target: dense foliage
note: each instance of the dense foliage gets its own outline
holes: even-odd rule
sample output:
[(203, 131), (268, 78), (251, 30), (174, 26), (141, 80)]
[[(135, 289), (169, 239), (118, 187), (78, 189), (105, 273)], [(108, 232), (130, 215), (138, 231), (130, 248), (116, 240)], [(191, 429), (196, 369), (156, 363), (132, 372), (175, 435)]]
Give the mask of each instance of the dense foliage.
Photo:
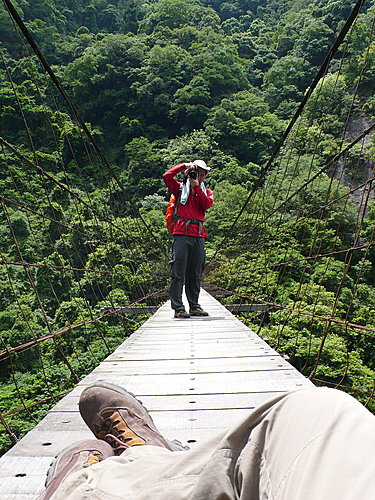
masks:
[[(0, 221), (0, 261), (37, 264), (33, 267), (7, 264), (0, 265), (0, 328), (4, 361), (0, 365), (1, 413), (6, 413), (66, 391), (137, 327), (138, 322), (111, 315), (100, 317), (105, 306), (122, 306), (155, 292), (166, 284), (169, 238), (162, 224), (167, 195), (160, 174), (176, 162), (204, 158), (213, 169), (209, 181), (216, 197), (207, 221), (209, 232), (208, 257), (216, 253), (316, 72), (354, 3), (346, 0), (236, 0), (225, 2), (214, 0), (18, 0), (13, 2), (111, 165), (103, 166), (82, 139), (80, 129), (49, 80), (36, 67), (34, 54), (22, 43), (4, 7), (0, 7), (1, 50), (2, 54), (0, 101), (1, 136), (44, 173), (6, 148), (1, 149), (0, 189), (3, 209)], [(286, 308), (242, 318), (268, 340), (299, 369), (329, 383), (357, 388), (353, 393), (365, 402), (374, 385), (374, 336), (334, 323), (313, 320), (299, 311), (375, 328), (375, 247), (351, 253), (349, 263), (344, 250), (373, 240), (375, 209), (367, 210), (363, 224), (358, 225), (358, 198), (346, 196), (349, 190), (361, 185), (374, 157), (374, 146), (352, 148), (345, 163), (345, 176), (332, 168), (318, 175), (321, 168), (339, 151), (345, 126), (353, 140), (375, 114), (375, 99), (372, 93), (375, 73), (375, 44), (369, 41), (375, 2), (367, 1), (346, 44), (341, 48), (321, 86), (315, 91), (293, 131), (286, 152), (275, 162), (265, 183), (258, 190), (224, 248), (210, 265), (205, 281), (232, 292), (225, 301), (259, 301), (280, 303)], [(51, 400), (6, 418), (12, 431), (21, 436), (49, 407)], [(13, 356), (6, 350), (83, 322), (81, 326)], [(316, 173), (318, 181), (289, 200), (289, 196)], [(307, 256), (341, 251), (337, 255), (306, 261)], [(9, 446), (9, 436), (2, 436), (1, 446)], [(280, 213), (272, 210), (287, 199)], [(319, 364), (315, 365), (324, 338)]]

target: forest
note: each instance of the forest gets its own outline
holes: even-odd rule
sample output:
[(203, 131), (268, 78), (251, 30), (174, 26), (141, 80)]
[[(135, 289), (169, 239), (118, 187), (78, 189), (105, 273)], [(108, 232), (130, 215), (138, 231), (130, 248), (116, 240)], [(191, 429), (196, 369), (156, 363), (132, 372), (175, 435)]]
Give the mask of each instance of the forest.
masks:
[[(375, 0), (365, 0), (348, 33), (302, 109), (303, 100), (357, 2), (337, 0), (13, 0), (15, 8), (69, 99), (68, 104), (44, 69), (8, 10), (6, 1), (0, 3), (1, 58), (0, 119), (1, 128), (0, 173), (0, 415), (0, 448), (4, 451), (38, 422), (53, 405), (148, 317), (141, 305), (159, 305), (167, 299), (171, 239), (165, 228), (164, 213), (169, 198), (161, 174), (176, 163), (203, 158), (211, 168), (207, 182), (216, 200), (207, 215), (207, 261), (203, 286), (225, 304), (267, 304), (264, 312), (239, 313), (242, 320), (315, 383), (345, 389), (375, 412), (375, 272), (374, 135), (362, 133), (375, 122), (375, 45), (374, 36)], [(137, 315), (109, 314), (114, 308), (137, 304)], [(297, 119), (286, 138), (284, 133), (293, 117)]]

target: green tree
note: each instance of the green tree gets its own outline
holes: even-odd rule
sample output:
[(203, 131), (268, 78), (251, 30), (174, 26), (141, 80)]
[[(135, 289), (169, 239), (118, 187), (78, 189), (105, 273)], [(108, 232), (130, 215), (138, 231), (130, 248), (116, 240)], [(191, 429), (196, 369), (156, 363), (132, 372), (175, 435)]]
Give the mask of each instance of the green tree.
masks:
[(277, 60), (268, 71), (264, 74), (264, 84), (265, 100), (269, 103), (271, 111), (279, 112), (283, 116), (282, 110), (285, 109), (285, 102), (293, 104), (301, 100), (304, 92), (311, 80), (312, 74), (312, 68), (304, 58), (290, 55), (287, 55)]
[(208, 134), (219, 143), (220, 148), (228, 152), (239, 159), (241, 162), (248, 163), (248, 162), (259, 163), (264, 157), (267, 150), (276, 140), (281, 130), (281, 123), (275, 115), (269, 112), (268, 104), (260, 97), (256, 93), (252, 93), (248, 91), (243, 91), (235, 94), (230, 98), (223, 99), (220, 105), (212, 108), (205, 124), (205, 128)]
[(160, 191), (163, 185), (161, 178), (164, 169), (161, 156), (155, 143), (151, 143), (146, 137), (140, 137), (132, 140), (125, 146), (126, 160), (127, 167), (125, 171), (121, 174), (121, 178), (125, 183), (128, 189), (136, 199), (142, 199), (144, 196), (152, 194), (156, 191)]

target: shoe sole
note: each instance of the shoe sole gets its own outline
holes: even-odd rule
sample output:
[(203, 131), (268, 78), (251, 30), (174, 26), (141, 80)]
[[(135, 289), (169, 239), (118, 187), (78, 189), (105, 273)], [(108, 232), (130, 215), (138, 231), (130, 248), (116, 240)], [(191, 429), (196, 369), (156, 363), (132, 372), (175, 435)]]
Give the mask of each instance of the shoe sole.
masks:
[[(141, 401), (132, 393), (128, 391), (120, 386), (107, 382), (100, 382), (91, 384), (84, 389), (85, 390), (90, 388), (99, 387), (107, 389), (112, 390), (125, 396), (134, 398), (137, 402), (143, 409), (146, 413), (152, 425), (154, 431), (161, 435), (159, 431), (156, 427), (152, 418), (147, 409)], [(184, 446), (180, 441), (175, 439), (171, 441), (162, 436), (165, 441), (166, 441), (173, 451), (182, 451), (191, 449), (187, 446)]]

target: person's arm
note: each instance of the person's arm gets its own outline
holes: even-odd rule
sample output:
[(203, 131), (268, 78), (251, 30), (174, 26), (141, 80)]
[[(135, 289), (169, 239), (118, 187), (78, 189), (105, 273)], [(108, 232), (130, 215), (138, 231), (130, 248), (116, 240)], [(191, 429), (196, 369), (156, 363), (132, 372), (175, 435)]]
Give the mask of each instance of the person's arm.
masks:
[(180, 184), (175, 178), (176, 175), (187, 168), (187, 164), (183, 163), (181, 163), (173, 167), (164, 173), (162, 177), (170, 193), (175, 195), (176, 196), (178, 195)]
[(207, 189), (206, 194), (204, 192), (201, 187), (198, 183), (198, 181), (190, 180), (191, 184), (194, 189), (194, 193), (198, 196), (201, 207), (204, 211), (208, 209), (212, 206), (213, 202), (213, 193), (211, 190)]

